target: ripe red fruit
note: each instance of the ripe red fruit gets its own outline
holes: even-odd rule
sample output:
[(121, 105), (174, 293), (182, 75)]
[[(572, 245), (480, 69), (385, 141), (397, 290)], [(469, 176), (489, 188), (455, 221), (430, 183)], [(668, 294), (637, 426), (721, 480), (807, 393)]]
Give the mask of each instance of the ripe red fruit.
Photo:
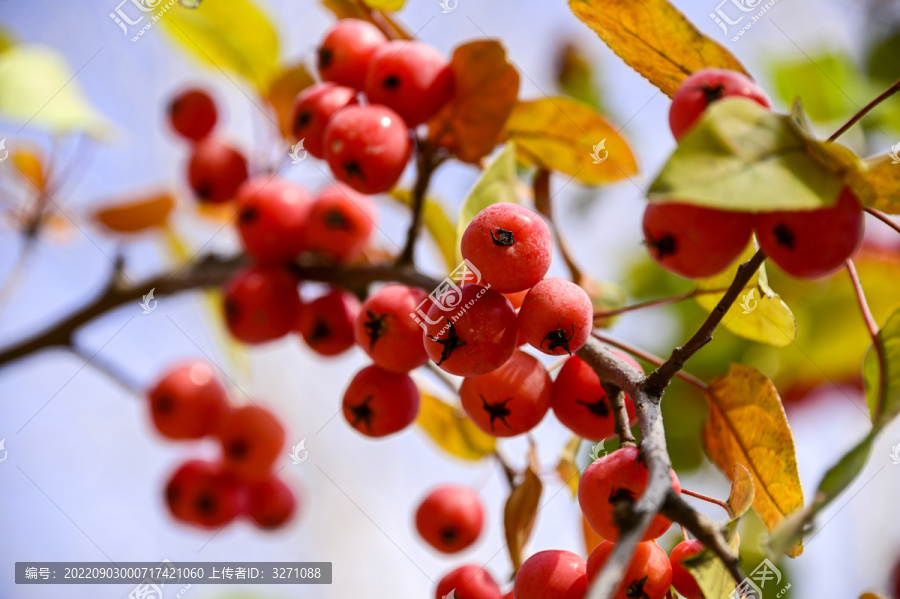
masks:
[[(384, 286), (366, 299), (359, 312), (355, 325), (355, 335), (356, 341), (379, 367), (392, 372), (405, 373), (425, 364), (428, 358), (422, 339), (422, 329), (413, 316), (427, 296), (424, 291), (402, 285), (394, 284)], [(422, 309), (427, 310), (430, 304), (426, 303)]]
[(496, 203), (480, 211), (467, 227), (461, 240), (461, 253), (482, 275), (482, 283), (501, 293), (511, 293), (531, 288), (543, 278), (550, 266), (552, 255), (552, 241), (549, 229), (539, 214), (522, 206), (511, 203)]
[(593, 306), (589, 296), (581, 287), (561, 278), (549, 278), (541, 281), (532, 287), (519, 310), (519, 327), (528, 343), (542, 352), (551, 355), (573, 354), (585, 344), (592, 330), (593, 314)]
[(198, 200), (202, 202), (215, 203), (223, 203), (232, 199), (240, 186), (248, 177), (247, 163), (243, 154), (227, 143), (213, 136), (208, 136), (193, 146), (188, 166), (188, 181)]
[[(593, 529), (602, 537), (611, 541), (617, 540), (620, 533), (613, 516), (616, 501), (636, 501), (646, 488), (648, 479), (648, 471), (640, 455), (637, 447), (629, 446), (615, 451), (589, 465), (583, 472), (578, 491), (578, 500), (585, 518)], [(660, 537), (670, 527), (671, 521), (657, 514), (642, 538), (647, 541)], [(671, 474), (674, 491), (680, 495), (681, 489), (676, 474), (672, 470)]]
[(325, 158), (337, 178), (362, 193), (371, 194), (381, 193), (390, 190), (400, 178), (410, 157), (412, 146), (406, 124), (398, 114), (387, 107), (376, 105), (348, 106), (334, 116), (325, 130)]
[(420, 402), (419, 392), (413, 380), (406, 374), (391, 373), (374, 365), (362, 369), (354, 376), (344, 394), (343, 401), (343, 414), (348, 423), (360, 433), (370, 437), (384, 437), (400, 431), (410, 425), (416, 418)]
[(476, 565), (464, 565), (446, 574), (438, 584), (435, 593), (435, 599), (444, 599), (453, 591), (455, 599), (501, 599), (501, 590), (489, 572)]
[(214, 464), (200, 460), (191, 460), (181, 465), (170, 477), (165, 489), (165, 501), (172, 515), (179, 520), (186, 522), (192, 521), (194, 514), (193, 506), (190, 500), (203, 483), (211, 478), (216, 469)]
[(475, 376), (487, 373), (500, 367), (508, 360), (516, 346), (518, 334), (516, 315), (509, 301), (499, 293), (479, 285), (469, 284), (459, 288), (459, 293), (452, 289), (439, 297), (428, 310), (424, 345), (429, 357), (446, 372), (462, 376)]
[[(637, 543), (634, 554), (624, 576), (622, 584), (613, 598), (618, 599), (628, 599), (638, 597), (646, 599), (662, 599), (669, 590), (672, 583), (672, 567), (664, 550), (653, 541), (646, 542)], [(616, 545), (610, 541), (603, 541), (591, 554), (587, 562), (587, 581), (592, 581), (608, 558)]]
[(760, 248), (785, 272), (797, 278), (819, 278), (835, 272), (855, 253), (862, 241), (864, 230), (864, 213), (857, 197), (848, 187), (841, 192), (835, 206), (812, 211), (789, 211), (757, 214), (756, 230)]
[(672, 570), (672, 584), (681, 596), (687, 599), (704, 599), (703, 593), (694, 577), (680, 562), (699, 553), (704, 548), (702, 543), (697, 539), (683, 541), (674, 547), (671, 552), (669, 557)]
[[(560, 422), (576, 434), (592, 441), (599, 441), (614, 434), (615, 420), (609, 400), (594, 370), (585, 362), (577, 356), (572, 356), (566, 360), (553, 383), (552, 390), (552, 406), (554, 413)], [(610, 350), (639, 370), (643, 370), (632, 357), (616, 350)], [(631, 423), (637, 416), (632, 402), (626, 395), (625, 404)]]
[(359, 254), (369, 240), (378, 218), (374, 203), (370, 197), (358, 193), (344, 185), (333, 185), (321, 191), (312, 203), (306, 233), (306, 237), (309, 249), (321, 252), (337, 260), (343, 260), (354, 257)]
[(171, 125), (176, 132), (185, 139), (192, 141), (198, 141), (211, 132), (217, 121), (217, 113), (215, 103), (207, 93), (198, 89), (189, 89), (174, 97), (170, 102), (168, 108), (168, 117)]
[(510, 437), (528, 432), (539, 424), (550, 408), (552, 382), (546, 369), (536, 358), (516, 349), (509, 360), (502, 366), (488, 373), (464, 379), (459, 390), (462, 405), (465, 411), (478, 427), (488, 434), (498, 437)]
[(377, 27), (365, 21), (356, 19), (342, 19), (329, 31), (318, 50), (318, 69), (323, 80), (331, 81), (360, 90), (364, 88), (370, 59), (375, 51), (383, 44), (387, 42), (387, 38)]
[(239, 232), (245, 251), (259, 262), (287, 262), (299, 255), (306, 247), (306, 228), (309, 211), (309, 199), (307, 191), (301, 186), (280, 177), (257, 176), (245, 182), (237, 191), (237, 199), (240, 207), (237, 219)]
[(310, 86), (298, 95), (295, 101), (293, 111), (292, 132), (295, 140), (304, 140), (304, 148), (313, 156), (320, 159), (324, 158), (324, 131), (330, 120), (336, 113), (347, 105), (356, 103), (356, 90), (332, 83), (327, 82)]
[(320, 355), (332, 356), (342, 353), (354, 345), (354, 326), (359, 310), (359, 301), (353, 294), (338, 288), (332, 288), (330, 292), (305, 305), (301, 310), (298, 322), (298, 331), (303, 337), (308, 346)]
[(148, 392), (149, 403), (154, 425), (160, 434), (171, 439), (198, 439), (214, 432), (221, 419), (228, 409), (228, 403), (226, 390), (217, 379), (210, 365), (201, 361), (187, 363), (168, 369)]
[(257, 482), (268, 477), (272, 466), (284, 446), (285, 434), (283, 427), (272, 413), (255, 405), (247, 405), (233, 410), (225, 416), (218, 433), (223, 452), (224, 467), (245, 482)]
[(247, 500), (247, 489), (232, 476), (216, 465), (194, 460), (183, 465), (174, 473), (166, 487), (166, 500), (174, 517), (182, 521), (210, 528), (222, 526), (233, 520), (240, 512)]
[(369, 64), (365, 92), (370, 102), (387, 106), (395, 111), (412, 127), (424, 122), (434, 116), (450, 98), (453, 92), (454, 78), (447, 61), (438, 50), (420, 41), (394, 40), (381, 45), (372, 56)]
[(750, 241), (753, 224), (753, 216), (743, 213), (721, 211), (684, 204), (666, 203), (648, 205), (643, 218), (643, 230), (645, 241), (654, 260), (667, 269), (680, 275), (690, 278), (709, 277), (722, 271), (737, 259)]
[(249, 344), (262, 343), (282, 337), (292, 330), (297, 321), (301, 306), (295, 277), (285, 270), (274, 267), (255, 266), (247, 268), (234, 276), (225, 287), (224, 298), (225, 318), (231, 333), (236, 339)]
[(532, 555), (522, 565), (515, 577), (514, 590), (514, 599), (582, 599), (586, 591), (586, 561), (581, 557), (568, 551), (558, 550), (545, 550)]
[(770, 102), (764, 91), (756, 83), (746, 76), (738, 72), (724, 69), (706, 68), (696, 72), (683, 81), (673, 98), (669, 113), (669, 122), (672, 133), (676, 140), (680, 140), (696, 123), (710, 104), (725, 97), (744, 97), (755, 101), (766, 108), (770, 108)]
[(479, 494), (470, 488), (457, 485), (445, 485), (432, 490), (425, 498), (416, 510), (415, 521), (417, 530), (424, 540), (437, 550), (446, 553), (456, 553), (472, 545), (478, 538), (482, 531), (484, 519), (484, 506)]
[(247, 515), (259, 528), (268, 529), (277, 528), (285, 524), (295, 514), (297, 502), (293, 492), (280, 478), (275, 477), (253, 490), (247, 509)]

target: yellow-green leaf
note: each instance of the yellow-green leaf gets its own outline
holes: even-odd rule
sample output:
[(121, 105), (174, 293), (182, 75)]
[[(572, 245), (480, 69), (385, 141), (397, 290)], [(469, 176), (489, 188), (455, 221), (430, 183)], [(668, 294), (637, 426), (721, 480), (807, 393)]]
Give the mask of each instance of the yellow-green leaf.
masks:
[(296, 96), (302, 91), (316, 82), (309, 73), (302, 61), (291, 65), (283, 65), (272, 80), (265, 96), (267, 100), (272, 107), (276, 115), (280, 131), (285, 139), (289, 139), (293, 142), (297, 141), (292, 138), (293, 118), (293, 107)]
[[(751, 473), (756, 490), (753, 505), (769, 529), (774, 529), (787, 515), (803, 506), (803, 499), (797, 467), (793, 438), (778, 392), (767, 376), (748, 366), (733, 363), (728, 374), (710, 384), (707, 394), (710, 405), (710, 416), (703, 430), (703, 441), (709, 457), (727, 475), (732, 476), (736, 463), (745, 466)], [(799, 543), (789, 551), (794, 556), (803, 550)]]
[(496, 445), (496, 439), (482, 432), (461, 410), (450, 405), (428, 393), (421, 391), (421, 403), (416, 423), (437, 445), (450, 454), (465, 460), (477, 461), (494, 452)]
[(371, 8), (378, 10), (397, 11), (403, 8), (406, 0), (362, 0), (364, 4)]
[(506, 132), (508, 139), (515, 141), (519, 158), (528, 163), (564, 173), (587, 185), (598, 185), (616, 181), (637, 174), (637, 165), (628, 143), (611, 123), (589, 106), (578, 101), (562, 97), (547, 98), (517, 103), (506, 124)]
[[(456, 257), (456, 229), (454, 224), (450, 219), (441, 202), (432, 197), (426, 197), (423, 206), (422, 218), (426, 229), (437, 246), (443, 258), (448, 272), (452, 271), (459, 262)], [(395, 189), (390, 192), (389, 197), (409, 207), (412, 207), (412, 194), (410, 190), (400, 189)]]
[(94, 220), (110, 231), (118, 233), (137, 233), (149, 229), (163, 226), (167, 223), (169, 215), (175, 204), (173, 197), (169, 192), (165, 191), (122, 201), (116, 201), (98, 209), (93, 214)]
[(877, 157), (866, 162), (866, 171), (857, 181), (851, 181), (851, 185), (864, 203), (875, 209), (891, 214), (900, 214), (900, 144), (898, 144), (891, 155)]
[(890, 315), (879, 331), (878, 338), (883, 358), (883, 366), (874, 346), (870, 348), (865, 357), (863, 372), (865, 381), (866, 393), (874, 428), (880, 429), (892, 420), (900, 411), (900, 309)]
[(734, 56), (716, 42), (702, 34), (668, 0), (570, 0), (569, 4), (575, 15), (595, 31), (614, 53), (671, 98), (682, 81), (692, 73), (703, 68), (716, 67), (747, 73)]
[(540, 503), (543, 487), (539, 474), (539, 466), (533, 445), (529, 455), (529, 465), (524, 474), (522, 481), (513, 488), (507, 500), (504, 510), (504, 530), (507, 543), (507, 547), (513, 566), (513, 572), (517, 572), (522, 563), (522, 551), (533, 529)]
[[(723, 566), (716, 555), (710, 549), (703, 549), (700, 553), (681, 562), (694, 577), (701, 589), (704, 597), (717, 598), (723, 598), (730, 597), (735, 587), (735, 583), (727, 569)], [(727, 533), (726, 540), (733, 553), (737, 555), (740, 544), (740, 536), (733, 525)]]
[(727, 502), (733, 514), (733, 518), (739, 518), (745, 514), (752, 506), (755, 493), (755, 487), (751, 473), (746, 467), (739, 463), (736, 463), (734, 468), (731, 491)]
[(582, 441), (581, 436), (573, 435), (564, 447), (555, 471), (560, 477), (561, 482), (567, 486), (574, 497), (576, 497), (580, 480), (580, 472), (575, 462), (577, 453)]

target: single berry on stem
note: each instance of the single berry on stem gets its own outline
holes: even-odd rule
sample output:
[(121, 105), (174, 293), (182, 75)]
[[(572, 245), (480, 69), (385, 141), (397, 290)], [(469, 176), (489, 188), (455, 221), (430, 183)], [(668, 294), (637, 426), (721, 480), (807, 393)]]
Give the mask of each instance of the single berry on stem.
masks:
[(232, 410), (223, 420), (218, 435), (223, 454), (223, 463), (226, 469), (244, 482), (259, 482), (268, 478), (273, 464), (283, 448), (285, 437), (284, 429), (272, 413), (255, 405), (248, 405)]
[(324, 38), (318, 50), (318, 71), (323, 80), (334, 82), (360, 90), (364, 88), (369, 65), (372, 56), (379, 47), (388, 41), (386, 37), (374, 24), (358, 19), (341, 19)]
[(349, 105), (356, 103), (356, 90), (332, 83), (327, 82), (314, 85), (306, 89), (298, 95), (295, 101), (293, 110), (292, 133), (295, 140), (304, 140), (304, 148), (313, 156), (320, 159), (324, 158), (324, 131), (332, 117), (340, 110)]
[(363, 304), (358, 314), (355, 325), (355, 334), (356, 342), (372, 359), (375, 364), (388, 371), (399, 373), (405, 373), (425, 364), (428, 359), (423, 340), (423, 330), (412, 315), (422, 319), (417, 310), (427, 313), (430, 306), (430, 302), (422, 303), (427, 297), (427, 293), (419, 289), (397, 284), (391, 284), (383, 287), (368, 297)]
[(208, 136), (193, 146), (188, 165), (188, 181), (197, 199), (204, 203), (223, 203), (232, 199), (240, 186), (248, 177), (247, 163), (243, 154), (232, 146), (214, 136)]
[(250, 344), (268, 342), (286, 335), (294, 328), (301, 309), (301, 304), (297, 287), (298, 282), (292, 274), (282, 268), (257, 266), (248, 268), (238, 273), (227, 283), (224, 293), (224, 308), (226, 322), (231, 333), (237, 340)]
[(368, 242), (376, 225), (378, 216), (373, 200), (368, 196), (361, 194), (346, 186), (338, 184), (330, 186), (321, 191), (312, 202), (306, 233), (308, 248), (340, 261), (356, 258)]
[(245, 251), (259, 262), (275, 263), (293, 260), (306, 249), (306, 228), (309, 211), (309, 195), (303, 187), (280, 177), (257, 176), (250, 179), (240, 186), (236, 195), (239, 207), (237, 219), (239, 232)]
[(297, 506), (297, 501), (292, 490), (283, 480), (276, 476), (252, 490), (247, 508), (247, 516), (259, 527), (263, 529), (273, 529), (281, 527), (293, 517)]
[(247, 500), (247, 488), (228, 472), (223, 470), (218, 465), (192, 461), (182, 466), (171, 478), (166, 489), (166, 498), (173, 515), (181, 521), (209, 528), (220, 527), (232, 521), (240, 512)]
[(215, 432), (216, 428), (228, 409), (228, 402), (226, 390), (219, 381), (210, 365), (202, 361), (192, 361), (168, 369), (148, 392), (149, 404), (154, 425), (158, 432), (169, 439), (198, 439)]
[(519, 326), (523, 335), (528, 343), (542, 352), (551, 355), (571, 355), (585, 344), (592, 330), (593, 314), (593, 306), (589, 296), (581, 287), (562, 278), (549, 278), (541, 281), (532, 287), (524, 300), (518, 316)]
[(409, 375), (389, 372), (374, 365), (362, 369), (354, 376), (344, 394), (342, 406), (343, 415), (349, 424), (361, 434), (371, 437), (383, 437), (399, 432), (411, 424), (417, 416), (420, 402), (420, 395), (417, 387)]
[(342, 353), (354, 345), (354, 324), (358, 314), (360, 305), (356, 296), (344, 290), (334, 287), (326, 294), (305, 305), (300, 312), (297, 329), (309, 347), (319, 354), (325, 356), (334, 356)]
[(174, 97), (169, 104), (167, 112), (170, 124), (178, 134), (189, 141), (196, 142), (208, 135), (213, 129), (217, 120), (217, 112), (215, 104), (211, 97), (204, 91), (199, 89), (189, 89)]
[(471, 488), (458, 485), (444, 485), (432, 490), (424, 499), (416, 510), (415, 521), (418, 533), (432, 547), (444, 553), (456, 553), (472, 545), (480, 536), (484, 521), (484, 508), (480, 495)]

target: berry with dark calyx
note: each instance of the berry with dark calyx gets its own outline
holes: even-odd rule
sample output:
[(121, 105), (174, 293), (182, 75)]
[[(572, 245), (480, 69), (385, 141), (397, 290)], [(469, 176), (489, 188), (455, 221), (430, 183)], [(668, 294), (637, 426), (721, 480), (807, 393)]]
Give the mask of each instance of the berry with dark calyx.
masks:
[(516, 315), (510, 303), (505, 297), (491, 289), (479, 285), (469, 284), (459, 288), (459, 294), (451, 290), (437, 298), (428, 311), (424, 341), (425, 349), (432, 361), (448, 373), (467, 377), (485, 374), (502, 366), (512, 354), (518, 337)]
[(216, 377), (211, 366), (204, 361), (195, 361), (179, 365), (167, 370), (148, 392), (149, 404), (155, 428), (164, 436), (171, 439), (198, 439), (215, 432), (216, 428), (228, 409), (228, 402), (226, 390)]
[(419, 289), (397, 284), (392, 284), (383, 287), (368, 297), (363, 304), (356, 319), (355, 328), (356, 343), (370, 356), (375, 364), (388, 371), (399, 373), (405, 373), (425, 364), (428, 359), (422, 336), (422, 328), (411, 315), (421, 318), (416, 311), (421, 310), (426, 314), (431, 304), (427, 302), (419, 309), (420, 304), (427, 298), (427, 293)]
[(255, 266), (247, 268), (234, 276), (226, 285), (224, 295), (224, 306), (226, 322), (231, 333), (237, 340), (250, 344), (263, 343), (279, 338), (289, 333), (295, 326), (301, 307), (296, 278), (286, 270), (276, 267)]
[(364, 88), (370, 60), (375, 51), (383, 44), (387, 42), (386, 36), (375, 26), (368, 22), (357, 19), (341, 19), (327, 34), (318, 50), (318, 71), (323, 80), (335, 82), (359, 90)]
[(181, 521), (209, 528), (220, 527), (232, 521), (240, 512), (247, 500), (247, 488), (233, 476), (216, 465), (193, 461), (182, 466), (171, 478), (166, 489), (167, 501), (174, 516)]
[[(579, 484), (578, 499), (584, 516), (590, 525), (599, 535), (612, 542), (618, 539), (619, 531), (614, 515), (616, 504), (621, 501), (635, 502), (646, 489), (648, 478), (648, 471), (637, 448), (633, 446), (625, 446), (592, 463), (584, 470)], [(653, 520), (644, 535), (642, 540), (647, 541), (660, 537), (670, 527), (671, 521), (658, 514)], [(681, 489), (677, 476), (671, 471), (673, 490), (680, 495)]]
[(435, 115), (447, 102), (453, 93), (454, 77), (447, 61), (437, 49), (420, 41), (394, 40), (381, 45), (371, 57), (365, 89), (366, 95), (370, 102), (387, 106), (397, 112), (411, 128), (423, 123)]
[(467, 414), (484, 432), (497, 437), (510, 437), (530, 431), (540, 423), (550, 408), (552, 382), (546, 369), (535, 357), (516, 349), (509, 360), (502, 366), (488, 373), (463, 379), (459, 392), (463, 408)]
[(417, 416), (420, 402), (420, 394), (413, 380), (406, 374), (391, 373), (374, 365), (362, 369), (354, 376), (344, 394), (342, 408), (343, 414), (348, 423), (361, 434), (371, 437), (383, 437), (399, 432), (411, 424)]
[(188, 181), (197, 199), (204, 203), (223, 203), (232, 199), (240, 186), (249, 177), (246, 159), (242, 153), (227, 143), (211, 135), (203, 139), (193, 146), (188, 166)]
[(189, 89), (174, 97), (169, 104), (167, 112), (170, 124), (178, 134), (189, 141), (196, 142), (208, 135), (215, 126), (217, 119), (217, 111), (214, 101), (205, 91), (197, 89)]
[(728, 212), (684, 204), (665, 203), (648, 205), (643, 217), (643, 230), (645, 241), (653, 259), (665, 268), (680, 275), (690, 278), (708, 277), (722, 272), (739, 257), (750, 241), (753, 225), (753, 215), (736, 212)]
[(752, 80), (744, 74), (731, 70), (712, 68), (707, 68), (697, 71), (683, 81), (673, 97), (669, 112), (669, 122), (672, 133), (676, 140), (680, 140), (696, 123), (710, 104), (720, 99), (728, 97), (743, 97), (755, 101), (765, 108), (771, 108), (769, 100), (764, 91)]
[(291, 488), (282, 480), (276, 476), (253, 490), (246, 511), (248, 517), (259, 527), (263, 529), (274, 529), (282, 526), (293, 517), (297, 506), (297, 501)]
[(571, 552), (560, 550), (545, 550), (534, 554), (524, 562), (515, 577), (514, 590), (514, 599), (582, 599), (586, 592), (587, 584), (585, 559)]
[(309, 347), (320, 355), (333, 356), (342, 353), (354, 345), (354, 326), (359, 310), (360, 304), (356, 296), (339, 288), (332, 288), (328, 293), (307, 304), (301, 309), (298, 321), (298, 330)]
[(444, 485), (433, 490), (426, 496), (417, 509), (415, 519), (417, 531), (429, 545), (444, 553), (456, 553), (472, 545), (480, 536), (484, 521), (484, 508), (480, 495), (470, 488), (458, 485)]
[(410, 157), (412, 145), (406, 123), (397, 113), (386, 107), (378, 105), (349, 106), (341, 110), (332, 118), (325, 131), (325, 159), (336, 177), (357, 191), (367, 194), (375, 194), (389, 191), (400, 178)]
[(581, 287), (562, 278), (549, 278), (541, 281), (532, 287), (519, 310), (519, 327), (528, 343), (542, 352), (551, 355), (571, 355), (585, 344), (592, 330), (593, 314), (592, 302), (587, 294)]
[(304, 140), (304, 148), (313, 156), (320, 159), (324, 158), (324, 131), (330, 120), (337, 112), (348, 105), (356, 103), (356, 90), (351, 88), (327, 82), (311, 86), (299, 94), (295, 101), (293, 110), (292, 133), (295, 140)]
[(681, 596), (687, 599), (704, 599), (703, 593), (694, 577), (681, 563), (684, 560), (697, 554), (705, 548), (699, 540), (693, 539), (683, 541), (674, 547), (670, 553), (669, 557), (672, 570), (672, 584)]
[(550, 230), (539, 214), (520, 205), (506, 202), (491, 205), (479, 212), (467, 227), (461, 240), (461, 254), (481, 273), (483, 285), (490, 284), (491, 288), (502, 293), (512, 293), (531, 288), (543, 278), (550, 266), (552, 255), (552, 242)]
[(501, 599), (501, 590), (491, 574), (481, 567), (474, 565), (465, 565), (455, 569), (444, 576), (438, 584), (434, 595), (435, 599), (446, 599), (452, 590), (454, 599)]
[(848, 188), (844, 188), (834, 206), (811, 211), (789, 211), (757, 214), (756, 230), (760, 248), (786, 273), (798, 278), (808, 279), (826, 276), (841, 268), (846, 260), (852, 257), (862, 242), (864, 230), (864, 212), (857, 196)]
[[(572, 356), (566, 360), (553, 383), (552, 392), (552, 408), (559, 421), (574, 433), (591, 441), (599, 441), (607, 438), (615, 433), (615, 419), (609, 399), (594, 370), (578, 356)], [(626, 395), (624, 399), (630, 422), (634, 421), (636, 415), (633, 403)], [(642, 372), (641, 366), (628, 355), (614, 349), (610, 350)]]
[[(669, 590), (673, 579), (672, 566), (664, 550), (653, 541), (645, 541), (637, 544), (635, 551), (626, 571), (621, 585), (612, 599), (663, 599)], [(589, 582), (595, 578), (614, 549), (615, 543), (604, 540), (591, 554), (587, 562), (587, 578)]]
[(246, 181), (237, 191), (239, 210), (237, 218), (239, 234), (246, 252), (259, 262), (286, 262), (293, 259), (306, 249), (306, 228), (309, 211), (309, 195), (303, 187), (280, 177), (257, 176)]
[(268, 478), (273, 464), (283, 448), (285, 437), (284, 429), (272, 413), (255, 405), (248, 405), (232, 410), (223, 420), (218, 435), (223, 454), (223, 463), (226, 469), (242, 480), (248, 482), (259, 482)]
[(209, 480), (210, 480), (217, 469), (216, 465), (202, 460), (191, 460), (181, 465), (170, 477), (165, 488), (165, 499), (168, 509), (175, 518), (184, 522), (191, 522), (194, 516), (194, 511), (190, 500), (196, 495), (196, 491)]
[(369, 197), (359, 193), (344, 185), (333, 185), (322, 190), (312, 202), (306, 233), (306, 238), (309, 249), (317, 251), (337, 260), (346, 260), (357, 256), (369, 240), (378, 218), (373, 200)]

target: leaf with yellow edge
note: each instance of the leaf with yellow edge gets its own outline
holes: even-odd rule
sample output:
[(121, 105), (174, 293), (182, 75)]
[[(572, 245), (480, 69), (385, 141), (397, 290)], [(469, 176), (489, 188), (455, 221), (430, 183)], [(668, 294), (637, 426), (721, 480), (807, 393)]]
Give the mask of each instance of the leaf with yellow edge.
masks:
[(169, 192), (165, 191), (122, 201), (118, 201), (95, 210), (93, 214), (93, 219), (109, 231), (128, 234), (142, 232), (148, 229), (164, 226), (175, 204), (173, 197)]
[(504, 529), (507, 547), (513, 566), (513, 573), (517, 572), (522, 563), (522, 551), (533, 529), (540, 504), (540, 498), (543, 490), (543, 486), (539, 475), (540, 467), (537, 459), (535, 447), (532, 445), (529, 455), (529, 464), (521, 481), (512, 490), (506, 502), (504, 510)]
[[(452, 271), (458, 262), (456, 258), (456, 229), (454, 224), (450, 219), (443, 205), (436, 199), (432, 197), (426, 197), (423, 206), (423, 224), (437, 246), (443, 258), (448, 272)], [(408, 207), (412, 206), (412, 194), (410, 190), (396, 188), (389, 193), (389, 197)]]
[[(728, 374), (710, 383), (707, 393), (710, 405), (710, 416), (703, 429), (703, 442), (710, 459), (729, 476), (733, 475), (736, 463), (745, 466), (751, 474), (756, 491), (752, 504), (768, 528), (772, 531), (788, 514), (803, 507), (803, 499), (797, 466), (793, 437), (778, 392), (767, 377), (752, 367), (733, 363)], [(788, 553), (793, 556), (803, 551), (799, 541)]]
[(295, 141), (292, 136), (293, 122), (293, 112), (294, 100), (299, 93), (316, 82), (303, 63), (296, 63), (291, 65), (283, 65), (271, 81), (265, 97), (274, 110), (277, 117), (278, 125), (283, 137)]
[(364, 4), (373, 9), (380, 10), (397, 11), (403, 8), (406, 0), (362, 0)]
[(555, 471), (560, 477), (561, 482), (568, 487), (573, 497), (577, 497), (578, 488), (580, 480), (580, 472), (575, 461), (577, 453), (582, 441), (581, 437), (577, 435), (573, 435), (564, 447)]
[(459, 409), (420, 389), (421, 401), (416, 423), (435, 443), (450, 454), (465, 460), (477, 461), (494, 452), (497, 440), (483, 432)]
[(719, 44), (701, 33), (668, 0), (570, 0), (569, 5), (576, 16), (594, 30), (613, 52), (668, 96), (672, 97), (682, 81), (695, 71), (709, 67), (724, 68), (747, 74), (739, 61)]
[(637, 164), (628, 144), (613, 125), (591, 107), (578, 101), (562, 97), (547, 98), (517, 103), (506, 124), (507, 138), (516, 142), (519, 158), (528, 163), (564, 173), (587, 185), (598, 185), (616, 181), (637, 174)]
[(893, 156), (888, 155), (866, 160), (866, 170), (858, 179), (849, 181), (851, 185), (864, 204), (880, 211), (890, 214), (900, 214), (900, 165), (895, 161)]
[(755, 487), (752, 476), (747, 468), (738, 462), (734, 468), (734, 475), (731, 477), (732, 485), (729, 497), (727, 503), (731, 510), (734, 518), (738, 518), (742, 516), (749, 510), (752, 505), (755, 494)]

